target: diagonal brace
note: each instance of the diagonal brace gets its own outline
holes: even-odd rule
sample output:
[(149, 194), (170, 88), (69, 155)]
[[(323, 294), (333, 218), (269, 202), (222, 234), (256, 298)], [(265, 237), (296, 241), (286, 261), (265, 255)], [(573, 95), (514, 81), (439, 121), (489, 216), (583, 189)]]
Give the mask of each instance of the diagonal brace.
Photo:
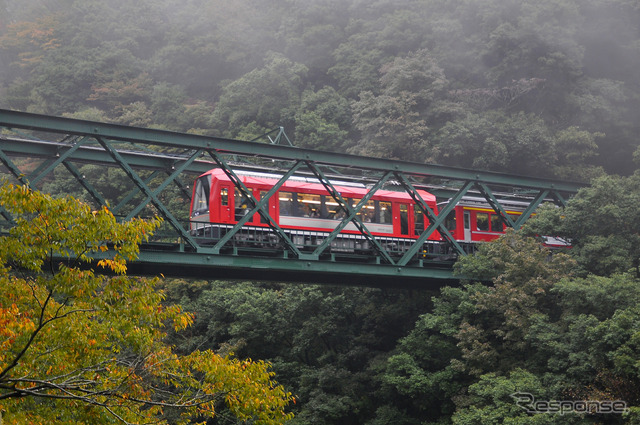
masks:
[(5, 218), (6, 221), (10, 223), (8, 224), (15, 225), (15, 221), (13, 218), (13, 217), (10, 212), (5, 209), (1, 204), (0, 207), (0, 215)]
[[(115, 207), (110, 210), (115, 216), (119, 210), (130, 202), (137, 194), (141, 192), (140, 188), (136, 186), (122, 199), (120, 201)], [(143, 181), (147, 186), (160, 172), (159, 170), (155, 170), (147, 177)]]
[(549, 194), (550, 191), (547, 189), (542, 189), (538, 194), (532, 201), (527, 208), (522, 214), (515, 222), (514, 227), (517, 230), (519, 230), (533, 213)]
[(515, 222), (506, 212), (495, 196), (493, 194), (489, 187), (484, 183), (477, 182), (475, 186), (493, 209), (507, 226), (513, 228), (515, 227)]
[(20, 170), (6, 154), (0, 149), (0, 160), (14, 176), (20, 183), (24, 185), (29, 186), (29, 182), (25, 175)]
[(461, 255), (467, 255), (463, 249), (453, 237), (443, 224), (447, 216), (453, 209), (459, 201), (473, 185), (473, 182), (467, 181), (463, 186), (450, 201), (446, 207), (436, 215), (434, 211), (428, 206), (414, 187), (403, 174), (396, 172), (396, 177), (401, 183), (405, 189), (414, 200), (414, 201), (428, 218), (430, 223), (428, 227), (418, 238), (407, 251), (400, 260), (398, 264), (404, 266), (415, 256), (424, 243), (433, 232), (438, 229), (447, 242)]
[(191, 191), (189, 191), (189, 187), (182, 182), (179, 178), (177, 178), (173, 181), (187, 199), (190, 199), (192, 195)]
[(551, 192), (551, 196), (553, 197), (556, 202), (555, 202), (559, 207), (563, 207), (563, 208), (567, 206), (567, 200), (556, 190), (555, 190)]
[(320, 255), (337, 237), (337, 236), (351, 221), (365, 238), (370, 241), (379, 254), (390, 264), (396, 264), (386, 250), (381, 246), (373, 235), (368, 230), (357, 215), (365, 204), (370, 200), (378, 189), (382, 187), (391, 176), (391, 172), (387, 172), (383, 176), (367, 193), (353, 209), (348, 204), (340, 194), (317, 166), (311, 162), (307, 162), (308, 167), (315, 175), (338, 204), (347, 211), (347, 215), (320, 245), (314, 250), (314, 255)]
[[(199, 149), (190, 157), (174, 170), (169, 177), (152, 192), (152, 196), (157, 196), (180, 174), (202, 153), (202, 149)], [(148, 204), (151, 199), (151, 195), (147, 195), (147, 197), (135, 208), (128, 214), (125, 220), (129, 220), (136, 215)]]
[(29, 180), (33, 186), (34, 185), (48, 174), (60, 164), (64, 162), (68, 158), (81, 146), (90, 138), (86, 136), (74, 144), (68, 149), (63, 152), (58, 158), (42, 170), (38, 170), (32, 174), (34, 175), (29, 177)]
[(132, 181), (137, 185), (156, 207), (170, 224), (178, 233), (185, 240), (192, 246), (197, 249), (199, 248), (198, 244), (169, 211), (138, 175), (129, 165), (120, 154), (117, 150), (112, 147), (106, 140), (100, 137), (96, 137), (96, 139), (105, 150), (111, 155), (115, 162), (119, 164)]
[(283, 230), (273, 219), (268, 212), (264, 208), (270, 198), (288, 179), (302, 164), (299, 160), (277, 183), (267, 194), (261, 201), (257, 201), (249, 190), (235, 173), (231, 170), (223, 159), (216, 153), (209, 151), (210, 155), (235, 185), (246, 197), (252, 208), (246, 215), (239, 220), (236, 224), (213, 248), (214, 253), (218, 253), (224, 244), (228, 242), (252, 216), (256, 211), (264, 219), (276, 235), (281, 238), (287, 248), (299, 258), (302, 254)]
[(76, 179), (83, 187), (94, 199), (100, 206), (108, 206), (107, 202), (102, 196), (86, 179), (82, 174), (78, 168), (68, 161), (64, 161), (63, 164), (67, 169)]

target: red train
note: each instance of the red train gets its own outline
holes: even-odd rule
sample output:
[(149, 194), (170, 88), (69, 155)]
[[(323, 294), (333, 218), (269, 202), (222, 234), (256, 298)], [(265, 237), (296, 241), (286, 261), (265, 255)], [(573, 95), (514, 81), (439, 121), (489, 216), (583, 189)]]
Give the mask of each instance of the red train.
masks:
[[(494, 240), (506, 231), (506, 227), (502, 219), (484, 198), (470, 197), (465, 195), (446, 219), (445, 225), (455, 239), (460, 242), (481, 242)], [(516, 201), (502, 201), (502, 206), (515, 222), (526, 208), (529, 203)], [(448, 202), (444, 202), (439, 204), (441, 210)]]
[[(320, 245), (330, 232), (335, 229), (345, 216), (345, 212), (317, 179), (293, 176), (268, 201), (269, 215), (285, 232), (297, 247), (308, 250)], [(213, 169), (198, 178), (194, 186), (190, 217), (192, 233), (213, 243), (220, 238), (251, 209), (251, 205), (236, 187), (222, 169)], [(428, 220), (407, 192), (378, 190), (358, 214), (368, 230), (388, 253), (400, 255), (408, 249), (429, 224)], [(456, 240), (469, 243), (494, 240), (506, 231), (503, 222), (493, 209), (483, 199), (466, 197), (455, 208), (446, 220), (446, 226)], [(257, 212), (234, 237), (234, 244), (246, 247), (267, 248), (281, 246), (279, 238), (269, 230), (268, 225)], [(331, 245), (330, 253), (370, 253), (372, 248), (371, 244), (359, 231), (353, 223), (349, 223)], [(258, 202), (277, 182), (281, 176), (267, 173), (240, 172), (236, 173)], [(351, 207), (355, 207), (369, 190), (363, 184), (341, 181), (331, 181), (334, 187)], [(442, 242), (441, 234), (436, 231), (431, 234), (420, 252), (422, 256), (451, 254), (450, 247)], [(526, 203), (511, 202), (505, 206), (507, 213), (513, 215), (514, 220), (525, 210)], [(438, 211), (435, 195), (419, 189), (420, 196), (434, 212)]]

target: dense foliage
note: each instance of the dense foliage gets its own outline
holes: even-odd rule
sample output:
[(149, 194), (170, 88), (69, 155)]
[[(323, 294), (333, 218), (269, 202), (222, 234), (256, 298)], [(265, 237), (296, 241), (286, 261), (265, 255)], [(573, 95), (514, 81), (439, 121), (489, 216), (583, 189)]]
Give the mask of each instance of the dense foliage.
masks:
[[(183, 331), (192, 321), (192, 316), (177, 306), (163, 305), (164, 294), (157, 289), (158, 280), (126, 277), (126, 262), (137, 257), (139, 243), (147, 239), (160, 222), (136, 220), (119, 224), (106, 208), (96, 211), (72, 198), (54, 199), (22, 187), (4, 185), (0, 190), (0, 206), (16, 221), (9, 234), (0, 238), (0, 422), (8, 424), (88, 424), (103, 423), (150, 424), (182, 423), (216, 417), (222, 405), (237, 418), (263, 424), (278, 424), (291, 417), (284, 410), (292, 396), (272, 380), (273, 373), (264, 362), (242, 361), (228, 355), (223, 357), (208, 350), (193, 350), (180, 357), (164, 341), (167, 327)], [(95, 255), (102, 257), (95, 265), (115, 275), (107, 278), (88, 267)]]
[[(184, 357), (201, 349), (270, 361), (280, 383), (296, 396), (292, 423), (356, 425), (581, 423), (640, 424), (640, 228), (640, 175), (634, 173), (640, 154), (640, 79), (640, 4), (634, 0), (253, 0), (139, 0), (0, 0), (0, 107), (130, 125), (251, 139), (281, 125), (297, 146), (573, 180), (595, 180), (563, 209), (543, 208), (525, 230), (532, 238), (511, 234), (457, 264), (464, 276), (493, 281), (493, 286), (470, 282), (435, 292), (246, 283), (169, 281), (161, 283), (170, 301), (195, 314), (193, 326), (180, 333), (169, 331), (168, 342)], [(539, 400), (623, 400), (629, 408), (626, 414), (530, 415), (515, 404), (512, 393), (529, 392)], [(127, 191), (123, 174), (85, 165), (82, 171), (113, 204)], [(535, 235), (557, 235), (571, 239), (573, 249), (551, 255), (536, 241)], [(56, 170), (56, 176), (42, 184), (47, 192), (68, 193), (74, 185), (66, 170)], [(211, 423), (237, 423), (224, 407)], [(162, 193), (176, 209), (186, 204), (180, 194)], [(75, 421), (83, 411), (67, 411), (58, 418)], [(8, 301), (1, 301), (0, 312), (10, 316)]]
[(638, 146), (640, 87), (636, 72), (640, 65), (640, 36), (637, 31), (640, 12), (637, 2), (626, 0), (471, 1), (453, 0), (370, 1), (348, 0), (203, 1), (147, 0), (132, 2), (117, 0), (27, 0), (0, 2), (0, 106), (55, 115), (67, 114), (93, 119), (250, 139), (282, 124), (298, 146), (507, 171), (582, 179), (599, 174), (598, 165), (610, 171), (633, 171), (632, 155)]

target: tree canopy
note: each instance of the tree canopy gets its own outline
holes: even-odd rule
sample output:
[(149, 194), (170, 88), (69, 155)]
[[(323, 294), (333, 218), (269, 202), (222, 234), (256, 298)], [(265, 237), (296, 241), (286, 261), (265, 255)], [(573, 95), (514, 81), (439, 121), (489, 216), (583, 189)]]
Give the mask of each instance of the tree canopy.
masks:
[[(639, 86), (635, 71), (640, 65), (637, 25), (640, 13), (636, 4), (627, 0), (469, 1), (415, 0), (402, 2), (383, 0), (374, 2), (319, 0), (304, 3), (294, 0), (247, 2), (152, 0), (137, 1), (25, 0), (19, 8), (9, 3), (3, 6), (0, 24), (0, 106), (57, 115), (97, 111), (102, 119), (121, 123), (251, 139), (278, 126), (284, 126), (296, 145), (487, 169), (586, 180), (605, 171), (630, 174), (634, 168), (631, 155), (637, 148)], [(318, 93), (310, 110), (309, 96)], [(533, 160), (523, 168), (523, 157)]]
[[(269, 365), (261, 361), (240, 360), (230, 354), (222, 356), (211, 351), (196, 350), (180, 356), (164, 341), (168, 327), (175, 331), (185, 330), (194, 318), (179, 307), (163, 304), (164, 294), (158, 288), (158, 280), (126, 277), (126, 261), (136, 258), (139, 243), (146, 240), (159, 224), (158, 220), (118, 223), (106, 208), (95, 210), (71, 198), (54, 199), (22, 187), (4, 185), (0, 190), (0, 205), (11, 214), (15, 223), (8, 235), (0, 237), (0, 412), (6, 424), (157, 423), (185, 423), (213, 418), (222, 405), (237, 418), (264, 424), (279, 424), (291, 417), (284, 409), (293, 397), (274, 381)], [(97, 273), (94, 267), (106, 269), (112, 276)]]

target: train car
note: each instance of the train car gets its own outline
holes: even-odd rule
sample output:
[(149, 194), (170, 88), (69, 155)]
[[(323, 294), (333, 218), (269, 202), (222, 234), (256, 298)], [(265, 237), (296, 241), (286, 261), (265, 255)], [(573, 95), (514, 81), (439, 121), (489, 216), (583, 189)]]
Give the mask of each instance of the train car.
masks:
[[(448, 216), (445, 221), (445, 225), (447, 229), (457, 241), (470, 243), (477, 242), (483, 242), (495, 240), (505, 232), (506, 227), (502, 219), (484, 198), (466, 196), (461, 199)], [(527, 202), (513, 201), (501, 201), (501, 205), (515, 222), (525, 210), (529, 204)], [(438, 205), (441, 210), (448, 202), (443, 202)]]
[[(466, 243), (473, 243), (493, 241), (506, 232), (506, 225), (499, 215), (484, 198), (465, 196), (458, 203), (447, 217), (445, 221), (445, 226), (455, 240)], [(511, 218), (515, 222), (529, 206), (529, 202), (510, 200), (501, 200), (500, 202), (504, 210)], [(543, 244), (549, 248), (566, 248), (571, 246), (570, 242), (560, 238), (549, 236), (542, 236)], [(444, 202), (437, 204), (441, 211), (449, 202)]]
[[(317, 179), (293, 176), (268, 201), (269, 215), (285, 232), (299, 248), (310, 249), (322, 243), (323, 239), (339, 225), (346, 213)], [(222, 169), (213, 169), (197, 178), (194, 186), (190, 217), (192, 234), (199, 236), (211, 236), (214, 240), (220, 237), (252, 209), (250, 203), (234, 185)], [(358, 215), (370, 233), (389, 251), (401, 253), (423, 232), (428, 221), (408, 193), (379, 189), (361, 210)], [(278, 243), (277, 238), (269, 229), (263, 217), (256, 213), (245, 224), (242, 231), (236, 235), (235, 242), (260, 247), (268, 247)], [(359, 231), (353, 223), (349, 223), (331, 245), (331, 252), (371, 252), (370, 243)], [(237, 172), (238, 176), (256, 199), (260, 200), (277, 182), (281, 176), (273, 174), (253, 172)], [(351, 207), (355, 207), (369, 190), (362, 184), (343, 181), (332, 181), (332, 184)], [(431, 209), (437, 212), (436, 197), (425, 191), (419, 191), (421, 197)], [(429, 238), (430, 242), (440, 241), (440, 235), (435, 231)]]

